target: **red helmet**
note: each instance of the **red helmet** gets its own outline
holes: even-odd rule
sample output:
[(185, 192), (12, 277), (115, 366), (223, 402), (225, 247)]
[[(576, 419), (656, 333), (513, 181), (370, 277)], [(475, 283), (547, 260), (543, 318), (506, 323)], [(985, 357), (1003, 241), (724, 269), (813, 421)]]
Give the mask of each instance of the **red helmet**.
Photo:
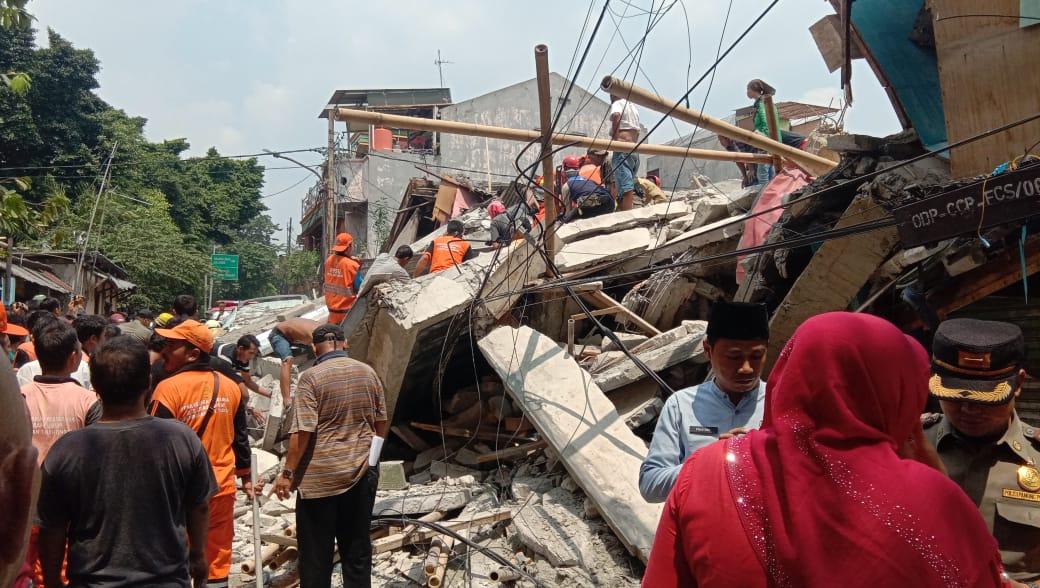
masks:
[(661, 182), (659, 177), (655, 175), (648, 175), (647, 178), (648, 179), (655, 183), (657, 187), (661, 187)]
[(571, 155), (563, 157), (563, 169), (579, 169), (581, 165), (580, 159), (576, 156)]

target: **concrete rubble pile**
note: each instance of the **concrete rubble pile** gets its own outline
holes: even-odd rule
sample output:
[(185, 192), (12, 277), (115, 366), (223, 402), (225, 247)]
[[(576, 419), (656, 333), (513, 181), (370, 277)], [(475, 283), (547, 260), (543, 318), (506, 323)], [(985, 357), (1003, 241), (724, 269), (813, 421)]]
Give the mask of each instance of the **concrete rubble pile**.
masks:
[[(737, 257), (737, 248), (765, 245), (878, 219), (908, 194), (949, 182), (947, 165), (935, 158), (893, 167), (923, 151), (912, 131), (882, 140), (835, 135), (827, 147), (842, 156), (834, 170), (776, 195), (783, 208), (754, 240), (741, 239), (749, 218), (761, 217), (763, 187), (743, 188), (734, 180), (666, 193), (670, 201), (564, 224), (556, 233), (555, 270), (572, 285), (570, 291), (554, 284), (539, 238), (525, 237), (498, 251), (479, 246), (489, 223), (484, 209), (473, 209), (462, 216), (478, 257), (451, 269), (409, 281), (378, 285), (357, 303), (347, 320), (350, 356), (371, 365), (384, 383), (392, 428), (382, 455), (380, 488), (373, 515), (418, 518), (455, 530), (471, 542), (505, 557), (517, 568), (548, 585), (638, 585), (662, 508), (644, 501), (638, 491), (638, 471), (668, 391), (643, 370), (648, 368), (672, 390), (699, 384), (710, 372), (703, 348), (709, 305), (719, 299), (764, 302), (772, 314), (772, 358), (798, 324), (815, 313), (854, 308), (915, 264), (934, 257), (952, 271), (969, 271), (978, 256), (956, 247), (900, 249), (894, 227)], [(391, 586), (497, 586), (503, 581), (531, 582), (455, 537), (401, 519), (373, 524), (374, 583)], [(261, 498), (271, 585), (291, 585), (294, 575), (291, 505)], [(238, 522), (239, 560), (251, 562), (250, 515), (244, 511)], [(437, 235), (435, 231), (412, 246), (419, 252)], [(263, 383), (274, 390), (278, 384), (269, 376)]]

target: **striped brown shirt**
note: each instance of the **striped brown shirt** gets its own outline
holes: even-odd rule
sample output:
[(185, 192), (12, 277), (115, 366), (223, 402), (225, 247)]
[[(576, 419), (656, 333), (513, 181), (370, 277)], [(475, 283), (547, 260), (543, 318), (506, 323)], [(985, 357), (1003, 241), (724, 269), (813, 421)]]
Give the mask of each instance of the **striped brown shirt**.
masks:
[(341, 494), (351, 488), (367, 470), (369, 450), (376, 423), (387, 419), (383, 387), (376, 374), (369, 366), (349, 358), (343, 352), (332, 352), (322, 356), (316, 365), (301, 374), (293, 403), (294, 415), (289, 432), (305, 431), (314, 433), (311, 445), (305, 452), (297, 471), (300, 495), (304, 499), (327, 497)]

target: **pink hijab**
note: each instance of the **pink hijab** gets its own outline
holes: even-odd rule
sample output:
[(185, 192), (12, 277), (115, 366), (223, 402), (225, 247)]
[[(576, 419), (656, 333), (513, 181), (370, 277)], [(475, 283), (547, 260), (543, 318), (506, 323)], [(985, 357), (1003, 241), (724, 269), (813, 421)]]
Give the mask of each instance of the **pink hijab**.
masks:
[(492, 200), (488, 205), (487, 209), (489, 214), (490, 218), (494, 218), (499, 215), (505, 212), (506, 208), (502, 202), (498, 200)]
[(919, 462), (899, 458), (896, 451), (913, 433), (927, 398), (928, 356), (889, 322), (866, 314), (829, 313), (807, 320), (796, 332), (779, 357), (769, 380), (763, 428), (727, 442), (725, 470), (743, 529), (767, 577), (768, 586), (874, 586), (961, 587), (1002, 586), (998, 548), (973, 504), (951, 480)]

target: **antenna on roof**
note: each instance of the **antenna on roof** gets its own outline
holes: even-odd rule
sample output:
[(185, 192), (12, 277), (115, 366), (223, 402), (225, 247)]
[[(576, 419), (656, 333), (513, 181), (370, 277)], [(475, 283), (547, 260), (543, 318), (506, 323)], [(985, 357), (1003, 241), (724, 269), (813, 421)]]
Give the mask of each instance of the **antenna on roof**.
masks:
[(444, 88), (443, 75), (443, 70), (442, 66), (445, 64), (453, 64), (454, 62), (449, 61), (441, 59), (441, 53), (438, 48), (437, 54), (437, 58), (433, 63), (438, 67), (440, 86), (438, 87)]

